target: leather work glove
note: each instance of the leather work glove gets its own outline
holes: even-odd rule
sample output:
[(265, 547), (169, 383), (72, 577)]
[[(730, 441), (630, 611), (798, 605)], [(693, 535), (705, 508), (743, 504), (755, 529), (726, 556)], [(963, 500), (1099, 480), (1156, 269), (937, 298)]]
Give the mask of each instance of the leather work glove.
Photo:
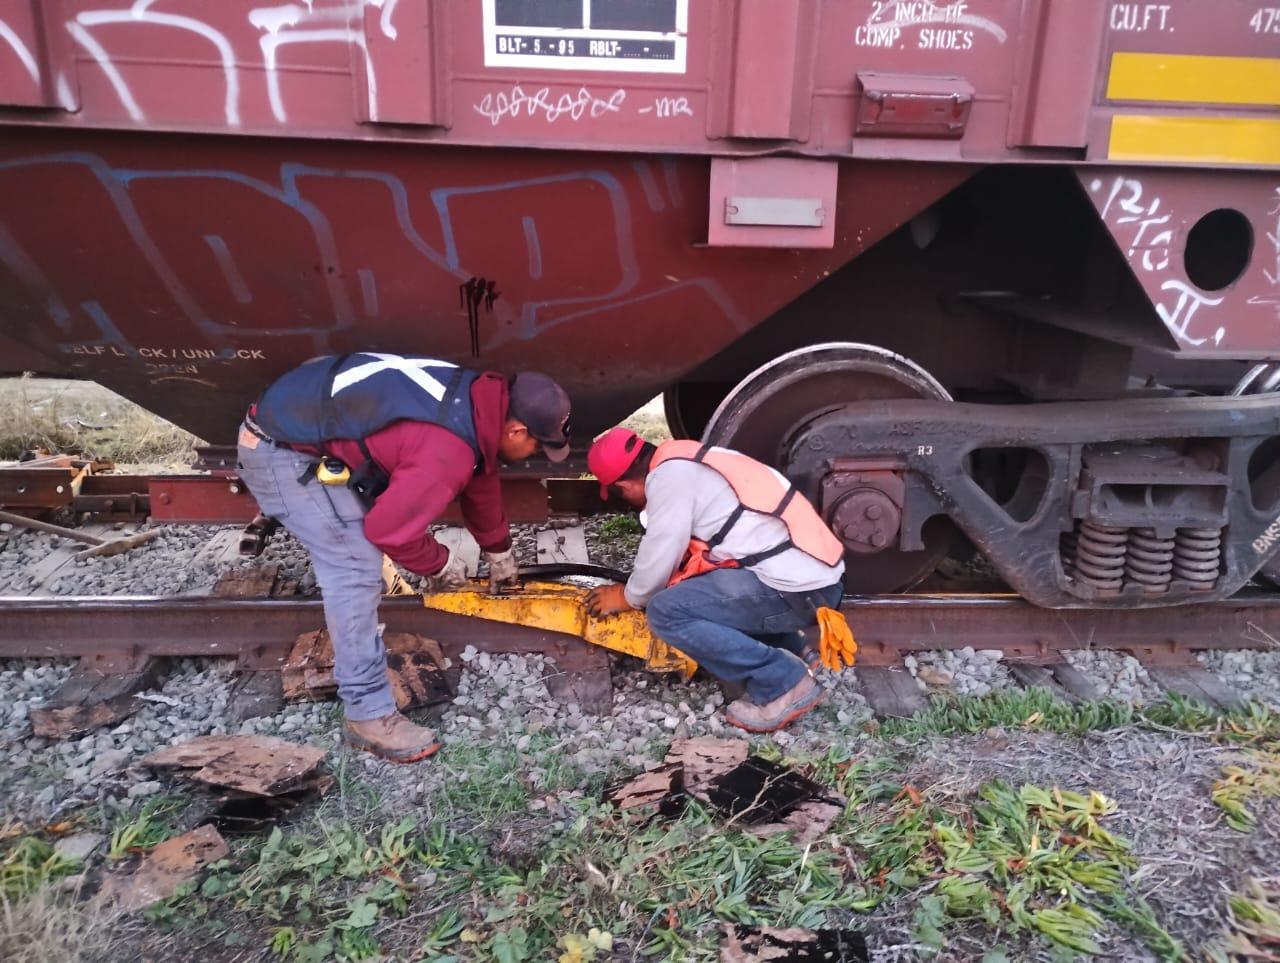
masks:
[(424, 592), (433, 593), (455, 591), (466, 586), (467, 582), (467, 574), (465, 561), (455, 553), (450, 553), (448, 559), (442, 569), (433, 575), (426, 577)]
[(624, 584), (608, 584), (591, 590), (586, 597), (586, 608), (589, 615), (595, 618), (599, 618), (634, 609), (625, 597)]
[(498, 595), (508, 591), (518, 590), (520, 585), (517, 561), (513, 549), (495, 553), (484, 552), (484, 557), (488, 563), (489, 569), (489, 591), (491, 595)]
[(819, 651), (822, 664), (832, 671), (839, 672), (845, 667), (853, 665), (857, 646), (845, 617), (840, 611), (823, 607), (817, 610), (818, 623), (820, 628)]

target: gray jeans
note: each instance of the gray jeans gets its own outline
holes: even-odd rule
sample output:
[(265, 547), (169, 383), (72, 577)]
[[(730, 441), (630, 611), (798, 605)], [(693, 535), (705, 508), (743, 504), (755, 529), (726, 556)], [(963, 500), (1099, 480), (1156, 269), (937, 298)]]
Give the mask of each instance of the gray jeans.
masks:
[(387, 677), (385, 650), (378, 628), (378, 606), (382, 591), (381, 571), (383, 555), (363, 534), (364, 509), (354, 493), (344, 486), (325, 486), (313, 477), (304, 484), (301, 480), (315, 458), (251, 437), (257, 446), (249, 446), (243, 428), (238, 453), (237, 472), (257, 501), (262, 514), (275, 518), (310, 552), (313, 569), (322, 594), (326, 624), (335, 652), (335, 676), (348, 720), (359, 721), (382, 717), (397, 708)]

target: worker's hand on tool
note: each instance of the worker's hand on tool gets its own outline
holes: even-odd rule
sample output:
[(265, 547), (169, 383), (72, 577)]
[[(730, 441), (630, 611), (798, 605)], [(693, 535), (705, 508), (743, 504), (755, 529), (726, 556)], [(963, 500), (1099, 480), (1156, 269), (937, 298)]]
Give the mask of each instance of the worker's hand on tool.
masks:
[(432, 593), (455, 591), (467, 585), (467, 575), (465, 561), (455, 553), (450, 553), (444, 567), (437, 573), (426, 578), (425, 592)]
[(586, 596), (586, 610), (593, 617), (598, 618), (633, 609), (632, 605), (625, 598), (624, 584), (609, 584), (591, 590)]
[(520, 585), (518, 565), (513, 548), (506, 551), (494, 553), (484, 552), (484, 558), (488, 561), (489, 571), (489, 590), (491, 595), (497, 595), (507, 591), (517, 590)]

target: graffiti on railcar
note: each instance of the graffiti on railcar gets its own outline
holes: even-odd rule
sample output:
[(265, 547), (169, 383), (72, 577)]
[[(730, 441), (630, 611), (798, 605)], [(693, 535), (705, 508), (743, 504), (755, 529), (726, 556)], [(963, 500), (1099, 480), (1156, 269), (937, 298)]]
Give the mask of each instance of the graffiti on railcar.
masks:
[(611, 93), (594, 93), (584, 86), (575, 91), (553, 95), (548, 86), (527, 92), (518, 83), (509, 89), (485, 93), (479, 102), (473, 105), (473, 110), (487, 119), (495, 127), (505, 118), (515, 119), (521, 116), (536, 117), (552, 124), (564, 117), (576, 122), (584, 118), (595, 120), (608, 114), (619, 114), (627, 95), (625, 89), (616, 89)]
[(1277, 321), (1280, 322), (1280, 187), (1276, 187), (1274, 197), (1274, 205), (1267, 214), (1273, 220), (1264, 233), (1270, 246), (1268, 266), (1262, 268), (1263, 275), (1273, 290), (1267, 295), (1252, 295), (1247, 302), (1252, 305), (1271, 305)]
[[(1154, 275), (1160, 282), (1161, 299), (1153, 299), (1157, 314), (1169, 330), (1182, 342), (1197, 348), (1211, 341), (1217, 346), (1227, 333), (1223, 325), (1199, 338), (1192, 333), (1192, 325), (1201, 309), (1210, 309), (1223, 303), (1225, 296), (1213, 297), (1199, 290), (1180, 277), (1163, 277), (1172, 267), (1174, 241), (1178, 223), (1168, 205), (1163, 205), (1162, 198), (1147, 191), (1139, 179), (1117, 174), (1099, 211), (1137, 273)], [(1102, 179), (1096, 178), (1090, 182), (1090, 191), (1097, 197), (1106, 185)]]
[[(323, 353), (341, 345), (333, 339), (372, 320), (406, 321), (419, 311), (441, 322), (469, 280), (518, 264), (516, 295), (501, 299), (487, 280), (478, 300), (464, 298), (463, 309), (484, 307), (496, 322), (484, 331), (472, 323), (457, 350), (475, 356), (606, 311), (695, 294), (706, 302), (701, 308), (741, 331), (748, 323), (727, 293), (712, 278), (678, 276), (656, 264), (648, 286), (636, 246), (632, 194), (648, 215), (683, 205), (679, 176), (671, 165), (661, 165), (662, 180), (642, 160), (620, 165), (619, 170), (589, 169), (510, 180), (434, 188), (422, 204), (423, 191), (390, 172), (283, 163), (275, 180), (223, 168), (142, 170), (115, 166), (97, 154), (70, 152), (0, 161), (0, 188), (30, 196), (27, 220), (10, 220), (0, 232), (0, 267), (5, 267), (55, 324), (32, 332), (52, 352), (141, 363), (267, 361), (259, 350), (239, 347), (246, 340), (303, 339), (308, 352)], [(137, 252), (113, 266), (50, 258), (41, 244), (35, 190), (48, 191), (48, 204), (72, 196), (114, 250)], [(183, 355), (184, 344), (163, 355), (147, 338), (126, 333), (189, 320), (214, 355)], [(376, 239), (376, 263), (361, 262), (370, 253), (368, 238)], [(205, 202), (193, 209), (183, 202), (194, 193)], [(577, 212), (576, 228), (564, 221), (563, 211)], [(566, 296), (564, 277), (577, 278)], [(138, 316), (138, 304), (146, 305), (147, 322)], [(380, 294), (379, 275), (391, 279)]]

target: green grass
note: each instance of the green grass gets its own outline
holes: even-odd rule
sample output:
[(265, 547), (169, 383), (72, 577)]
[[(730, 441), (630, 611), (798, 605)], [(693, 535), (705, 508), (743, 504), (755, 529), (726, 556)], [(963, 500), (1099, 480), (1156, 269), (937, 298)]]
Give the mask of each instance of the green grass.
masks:
[[(205, 880), (149, 913), (162, 926), (191, 930), (203, 943), (265, 948), (283, 961), (376, 959), (604, 962), (608, 959), (715, 960), (723, 923), (786, 926), (858, 925), (854, 915), (908, 897), (914, 902), (916, 938), (941, 948), (955, 924), (985, 927), (994, 945), (1008, 933), (1084, 952), (1095, 947), (1105, 926), (1118, 925), (1143, 940), (1165, 960), (1180, 959), (1181, 948), (1160, 926), (1149, 906), (1126, 895), (1135, 863), (1125, 843), (1104, 828), (1113, 804), (1099, 795), (989, 782), (974, 799), (935, 799), (894, 781), (892, 760), (852, 758), (837, 748), (818, 758), (791, 762), (852, 801), (825, 839), (799, 847), (786, 835), (760, 838), (693, 803), (675, 820), (653, 820), (648, 813), (620, 813), (596, 800), (601, 773), (587, 796), (560, 796), (555, 814), (528, 812), (533, 795), (515, 775), (529, 765), (513, 749), (460, 745), (441, 757), (429, 809), (406, 816), (401, 807), (369, 808), (370, 796), (349, 773), (342, 793), (352, 800), (330, 799), (307, 820), (277, 830), (266, 839), (234, 840), (234, 856), (215, 865)], [(582, 774), (546, 736), (530, 751), (547, 778), (537, 795), (580, 784)]]
[(600, 534), (605, 537), (613, 539), (638, 536), (642, 534), (643, 530), (637, 517), (629, 514), (619, 514), (606, 519), (601, 525)]
[(1125, 886), (1137, 865), (1126, 841), (1110, 833), (1103, 824), (1116, 806), (1096, 791), (1085, 794), (1026, 785), (1018, 789), (997, 780), (983, 785), (973, 806), (936, 802), (913, 787), (873, 784), (855, 804), (848, 830), (849, 842), (858, 859), (860, 878), (853, 907), (864, 912), (913, 892), (919, 895), (914, 921), (915, 935), (925, 945), (940, 950), (946, 943), (946, 929), (960, 921), (980, 921), (993, 931), (1037, 935), (1065, 949), (1081, 953), (1100, 953), (1099, 937), (1109, 917), (1171, 959), (1183, 959), (1182, 949), (1157, 923), (1146, 904), (1130, 904), (1125, 897)]
[(888, 720), (878, 729), (882, 736), (916, 741), (927, 737), (980, 733), (994, 727), (1010, 729), (1028, 729), (1077, 735), (1091, 730), (1117, 728), (1134, 722), (1138, 712), (1131, 704), (1108, 701), (1074, 704), (1059, 700), (1043, 688), (1000, 690), (988, 695), (957, 698), (935, 697), (931, 708), (910, 718)]
[[(431, 788), (416, 808), (366, 782), (356, 756), (337, 754), (338, 787), (322, 804), (263, 838), (231, 838), (233, 854), (178, 896), (146, 912), (153, 925), (185, 934), (188, 945), (229, 948), (301, 963), (374, 959), (594, 963), (612, 959), (715, 961), (723, 923), (790, 926), (854, 925), (881, 907), (908, 907), (915, 941), (942, 954), (958, 935), (987, 942), (991, 961), (1016, 958), (1034, 944), (1053, 957), (1110, 949), (1122, 930), (1166, 962), (1187, 959), (1186, 951), (1135, 891), (1138, 865), (1126, 842), (1107, 827), (1115, 806), (1099, 793), (991, 782), (964, 796), (904, 785), (890, 754), (853, 757), (839, 746), (819, 757), (791, 760), (767, 742), (761, 754), (790, 763), (851, 801), (824, 838), (800, 847), (786, 835), (763, 839), (692, 803), (678, 819), (651, 820), (648, 813), (619, 813), (598, 801), (599, 789), (617, 773), (583, 773), (551, 733), (539, 733), (527, 749), (460, 740), (425, 769)], [(1035, 692), (941, 704), (922, 719), (883, 728), (907, 737), (1020, 726), (1070, 733), (1100, 726), (1131, 725), (1173, 729), (1252, 750), (1267, 746), (1277, 718), (1261, 710), (1225, 716), (1185, 702), (1093, 716)], [(169, 801), (158, 799), (115, 829), (116, 850), (127, 852), (172, 830)], [(543, 774), (536, 788), (528, 782), (533, 767)], [(531, 812), (530, 804), (546, 796), (547, 808)]]
[(9, 902), (29, 896), (49, 884), (75, 871), (77, 864), (57, 853), (52, 843), (36, 835), (23, 834), (0, 843), (0, 896)]
[(145, 803), (137, 814), (121, 818), (112, 829), (107, 854), (108, 861), (118, 861), (132, 854), (143, 852), (177, 834), (178, 826), (175, 817), (188, 803), (180, 796), (162, 795), (153, 797)]
[(1280, 714), (1256, 703), (1237, 711), (1225, 713), (1199, 702), (1172, 693), (1163, 701), (1142, 707), (1110, 700), (1074, 704), (1057, 699), (1044, 688), (1000, 690), (984, 696), (949, 697), (935, 696), (931, 708), (910, 718), (888, 720), (877, 730), (886, 739), (902, 738), (912, 742), (929, 737), (980, 733), (992, 728), (1041, 731), (1072, 735), (1133, 725), (1183, 732), (1233, 742), (1254, 743), (1280, 737)]
[[(460, 745), (440, 757), (439, 788), (432, 796), (429, 823), (369, 811), (353, 777), (346, 789), (358, 798), (354, 807), (331, 799), (307, 822), (274, 831), (267, 840), (234, 840), (234, 857), (214, 865), (205, 881), (149, 912), (158, 926), (196, 931), (200, 940), (240, 942), (249, 936), (284, 960), (360, 960), (382, 953), (408, 959), (540, 960), (556, 956), (583, 962), (607, 959), (616, 939), (670, 961), (714, 957), (721, 920), (801, 926), (820, 924), (827, 909), (851, 905), (842, 874), (843, 855), (835, 846), (802, 850), (784, 837), (765, 839), (733, 830), (695, 804), (679, 819), (659, 823), (624, 817), (595, 799), (608, 774), (596, 774), (589, 796), (561, 797), (560, 815), (529, 814), (530, 791), (512, 774), (520, 771), (514, 750)], [(529, 748), (547, 776), (539, 794), (578, 785), (584, 775), (549, 743)], [(836, 775), (835, 756), (824, 764)]]
[(1212, 799), (1223, 811), (1229, 825), (1240, 832), (1250, 832), (1256, 824), (1251, 803), (1259, 799), (1280, 797), (1280, 714), (1257, 702), (1233, 712), (1222, 712), (1203, 703), (1171, 693), (1164, 701), (1143, 707), (1109, 701), (1073, 704), (1055, 699), (1047, 690), (1035, 688), (1026, 690), (1004, 690), (983, 697), (935, 698), (932, 708), (909, 719), (888, 720), (879, 731), (884, 738), (916, 742), (929, 737), (980, 733), (994, 727), (1010, 730), (1039, 731), (1078, 735), (1091, 731), (1113, 729), (1129, 725), (1192, 735), (1240, 748), (1238, 753), (1227, 763), (1212, 789)]

